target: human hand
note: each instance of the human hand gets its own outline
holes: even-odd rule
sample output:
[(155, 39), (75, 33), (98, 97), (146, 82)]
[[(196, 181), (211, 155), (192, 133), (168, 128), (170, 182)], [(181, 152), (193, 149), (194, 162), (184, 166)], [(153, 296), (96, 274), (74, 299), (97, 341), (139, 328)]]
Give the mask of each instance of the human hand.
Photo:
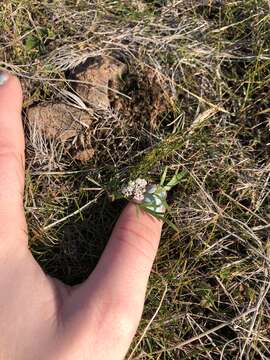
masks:
[(138, 325), (142, 312), (147, 282), (159, 242), (162, 223), (143, 211), (137, 211), (136, 205), (130, 203), (125, 209), (119, 219), (106, 248), (95, 270), (83, 284), (75, 287), (69, 287), (57, 280), (45, 275), (28, 250), (27, 229), (23, 208), (24, 172), (24, 137), (21, 116), (22, 93), (19, 81), (10, 74), (4, 82), (6, 74), (0, 73), (0, 360), (105, 360), (123, 359), (129, 347)]

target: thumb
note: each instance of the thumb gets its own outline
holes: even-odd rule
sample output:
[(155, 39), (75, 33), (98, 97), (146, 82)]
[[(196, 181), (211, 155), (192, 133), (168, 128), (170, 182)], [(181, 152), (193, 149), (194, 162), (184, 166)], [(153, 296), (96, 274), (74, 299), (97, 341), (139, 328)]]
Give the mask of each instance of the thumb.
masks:
[[(100, 350), (101, 357), (96, 354), (97, 359), (106, 358), (106, 354), (110, 353), (110, 359), (122, 359), (127, 352), (140, 320), (143, 308), (147, 283), (151, 269), (159, 244), (162, 226), (162, 222), (139, 208), (136, 204), (129, 203), (121, 215), (114, 229), (108, 244), (95, 270), (83, 284), (74, 290), (66, 305), (66, 319), (70, 318), (72, 322), (72, 329), (82, 337), (92, 333), (96, 334), (94, 340), (96, 348)], [(72, 314), (71, 319), (68, 314)]]
[(140, 209), (136, 204), (129, 203), (120, 217), (114, 229), (109, 242), (97, 267), (93, 275), (94, 281), (101, 281), (104, 287), (104, 282), (106, 282), (107, 289), (105, 291), (110, 293), (116, 300), (125, 299), (128, 303), (127, 305), (134, 309), (134, 304), (142, 307), (148, 279), (158, 247), (160, 239), (162, 226), (162, 222), (151, 215)]
[(142, 210), (135, 204), (129, 203), (124, 210), (119, 219), (114, 229), (108, 244), (95, 270), (90, 276), (87, 281), (78, 288), (76, 296), (80, 303), (80, 307), (86, 316), (87, 310), (91, 311), (91, 302), (98, 303), (100, 309), (105, 308), (104, 313), (119, 313), (128, 318), (135, 328), (138, 324), (143, 308), (144, 301), (147, 283), (160, 240), (162, 226), (162, 222), (151, 215)]

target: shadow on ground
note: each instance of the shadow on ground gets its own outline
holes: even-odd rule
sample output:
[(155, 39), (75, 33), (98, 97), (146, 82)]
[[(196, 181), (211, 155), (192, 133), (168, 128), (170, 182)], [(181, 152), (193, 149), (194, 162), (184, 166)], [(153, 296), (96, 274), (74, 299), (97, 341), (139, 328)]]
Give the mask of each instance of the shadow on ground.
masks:
[(121, 212), (125, 205), (125, 201), (120, 201), (110, 202), (107, 196), (103, 196), (97, 203), (86, 211), (83, 215), (83, 219), (74, 221), (74, 219), (57, 230), (57, 237), (54, 228), (54, 235), (57, 239), (56, 243), (45, 241), (36, 241), (30, 246), (34, 256), (46, 273), (61, 280), (70, 285), (77, 284), (85, 280), (95, 267), (107, 243), (113, 228)]

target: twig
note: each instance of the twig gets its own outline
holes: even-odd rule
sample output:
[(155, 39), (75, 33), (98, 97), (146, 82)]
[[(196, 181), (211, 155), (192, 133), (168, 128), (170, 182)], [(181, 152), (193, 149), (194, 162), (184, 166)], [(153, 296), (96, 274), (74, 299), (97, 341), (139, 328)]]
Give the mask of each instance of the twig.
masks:
[(259, 311), (262, 304), (265, 298), (268, 294), (270, 289), (270, 283), (268, 283), (268, 285), (266, 289), (262, 289), (260, 298), (259, 299), (256, 306), (250, 326), (248, 334), (245, 342), (241, 352), (239, 360), (240, 359), (244, 358), (242, 357), (248, 354), (245, 351), (247, 346), (250, 341), (252, 341), (252, 333), (255, 326)]
[(76, 215), (80, 213), (90, 206), (92, 203), (96, 202), (97, 198), (105, 191), (103, 190), (99, 192), (96, 197), (87, 203), (77, 210), (63, 218), (56, 221), (55, 222), (48, 225), (43, 228), (44, 232), (45, 231), (52, 228), (53, 227), (59, 224)]
[[(152, 353), (152, 355), (157, 354), (159, 354), (167, 351), (171, 351), (176, 349), (180, 349), (189, 344), (200, 339), (209, 335), (210, 334), (214, 333), (219, 330), (225, 327), (242, 318), (255, 311), (256, 311), (257, 307), (258, 306), (256, 306), (249, 309), (243, 313), (237, 316), (232, 319), (225, 322), (215, 327), (204, 332), (199, 335), (192, 337), (191, 338), (180, 343), (172, 347), (158, 351)], [(136, 358), (134, 359), (138, 359), (140, 358)]]

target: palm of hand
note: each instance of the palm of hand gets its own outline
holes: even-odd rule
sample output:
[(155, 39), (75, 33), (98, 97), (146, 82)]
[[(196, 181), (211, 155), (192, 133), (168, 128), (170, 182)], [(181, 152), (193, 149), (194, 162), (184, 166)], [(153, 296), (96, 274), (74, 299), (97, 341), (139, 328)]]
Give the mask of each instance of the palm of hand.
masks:
[(72, 288), (45, 275), (30, 253), (27, 247), (27, 231), (23, 209), (24, 165), (24, 147), (23, 132), (20, 118), (21, 106), (21, 89), (17, 79), (10, 77), (6, 84), (0, 87), (0, 360), (32, 360), (44, 359), (49, 360), (122, 359), (127, 351), (138, 325), (142, 311), (147, 281), (157, 249), (162, 223), (143, 212), (138, 213), (135, 205), (129, 204), (121, 216), (114, 230), (110, 240), (95, 270), (84, 284)]

